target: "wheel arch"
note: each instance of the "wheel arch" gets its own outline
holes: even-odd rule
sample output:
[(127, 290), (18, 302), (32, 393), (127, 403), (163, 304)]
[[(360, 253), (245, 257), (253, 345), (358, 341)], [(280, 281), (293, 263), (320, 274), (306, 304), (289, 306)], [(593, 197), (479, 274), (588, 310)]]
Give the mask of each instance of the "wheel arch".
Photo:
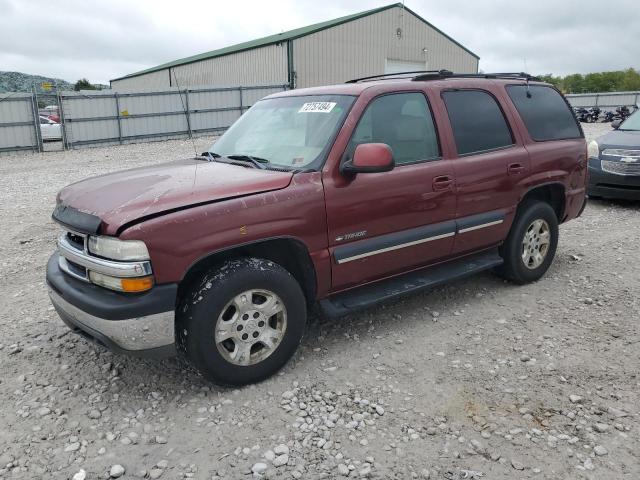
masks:
[(554, 210), (559, 223), (562, 223), (565, 216), (566, 199), (565, 192), (565, 185), (560, 182), (551, 182), (548, 183), (536, 185), (527, 190), (520, 200), (518, 206), (518, 211), (529, 200), (538, 200), (548, 203)]
[(286, 269), (299, 283), (309, 304), (315, 301), (317, 288), (315, 268), (306, 245), (300, 240), (294, 237), (275, 237), (273, 238), (257, 240), (243, 244), (211, 252), (200, 258), (188, 268), (179, 284), (177, 298), (181, 299), (190, 286), (205, 272), (221, 265), (226, 261), (244, 257), (254, 257), (272, 261)]

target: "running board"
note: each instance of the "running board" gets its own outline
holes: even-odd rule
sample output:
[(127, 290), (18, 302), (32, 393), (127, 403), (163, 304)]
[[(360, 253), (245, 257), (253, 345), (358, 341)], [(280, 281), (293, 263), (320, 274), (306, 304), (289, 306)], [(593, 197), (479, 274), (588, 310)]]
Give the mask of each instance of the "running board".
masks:
[(458, 279), (501, 265), (503, 261), (496, 248), (477, 254), (471, 255), (455, 260), (436, 265), (361, 287), (320, 300), (319, 304), (322, 311), (326, 316), (333, 317), (345, 315), (404, 295), (440, 285)]

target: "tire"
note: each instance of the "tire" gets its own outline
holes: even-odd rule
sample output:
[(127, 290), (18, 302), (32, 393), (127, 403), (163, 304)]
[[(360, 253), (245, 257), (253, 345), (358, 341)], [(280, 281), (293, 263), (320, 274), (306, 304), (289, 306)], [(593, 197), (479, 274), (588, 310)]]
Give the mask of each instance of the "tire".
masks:
[[(500, 249), (500, 253), (504, 260), (504, 264), (497, 270), (498, 274), (511, 281), (518, 284), (524, 284), (536, 281), (542, 277), (548, 269), (552, 262), (557, 248), (559, 234), (557, 214), (548, 203), (537, 201), (527, 201), (521, 205), (507, 238)], [(548, 232), (548, 241), (544, 247), (544, 231)], [(527, 245), (525, 246), (525, 235), (528, 235)], [(525, 247), (528, 251), (525, 259)], [(534, 254), (540, 253), (541, 258)]]
[(278, 264), (267, 260), (254, 258), (242, 258), (229, 261), (220, 267), (206, 273), (187, 290), (178, 308), (176, 326), (176, 345), (179, 355), (183, 356), (207, 379), (217, 384), (238, 386), (261, 381), (276, 373), (294, 354), (303, 336), (307, 318), (306, 300), (300, 285), (290, 273)]

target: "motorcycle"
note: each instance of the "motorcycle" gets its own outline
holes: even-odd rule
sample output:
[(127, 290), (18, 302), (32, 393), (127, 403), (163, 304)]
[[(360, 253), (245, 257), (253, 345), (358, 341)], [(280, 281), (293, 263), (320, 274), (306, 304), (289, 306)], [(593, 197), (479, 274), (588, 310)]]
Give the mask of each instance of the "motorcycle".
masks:
[(588, 122), (591, 117), (589, 112), (586, 108), (582, 107), (575, 107), (574, 109), (574, 113), (577, 119), (581, 122)]
[(626, 119), (631, 113), (628, 107), (626, 106), (622, 106), (617, 108), (616, 109), (616, 118), (618, 118), (622, 120)]
[(598, 107), (592, 107), (589, 111), (587, 119), (588, 124), (589, 123), (593, 122), (597, 122), (599, 118), (601, 113), (601, 109)]
[(609, 123), (613, 121), (615, 119), (616, 115), (613, 111), (606, 111), (604, 114), (604, 119), (603, 117), (602, 123)]

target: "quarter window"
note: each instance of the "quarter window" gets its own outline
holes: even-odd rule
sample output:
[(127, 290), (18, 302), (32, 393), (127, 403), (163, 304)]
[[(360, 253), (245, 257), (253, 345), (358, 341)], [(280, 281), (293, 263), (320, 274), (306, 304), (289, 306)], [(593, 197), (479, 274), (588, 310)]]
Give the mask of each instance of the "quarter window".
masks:
[(507, 92), (517, 109), (532, 139), (539, 141), (543, 141), (574, 138), (581, 138), (582, 136), (576, 120), (573, 114), (559, 92), (550, 87), (538, 85), (532, 85), (528, 87), (524, 85), (511, 85), (507, 87)]
[(486, 92), (478, 90), (457, 90), (455, 91), (446, 91), (442, 95), (452, 127), (457, 149), (459, 155), (481, 152), (513, 145), (513, 139), (505, 118), (501, 110), (493, 96)]
[(399, 93), (381, 96), (375, 99), (369, 104), (352, 136), (347, 152), (351, 157), (358, 144), (367, 143), (385, 143), (391, 147), (396, 165), (406, 164), (438, 158), (440, 154), (436, 131), (429, 106), (424, 95), (420, 93)]

